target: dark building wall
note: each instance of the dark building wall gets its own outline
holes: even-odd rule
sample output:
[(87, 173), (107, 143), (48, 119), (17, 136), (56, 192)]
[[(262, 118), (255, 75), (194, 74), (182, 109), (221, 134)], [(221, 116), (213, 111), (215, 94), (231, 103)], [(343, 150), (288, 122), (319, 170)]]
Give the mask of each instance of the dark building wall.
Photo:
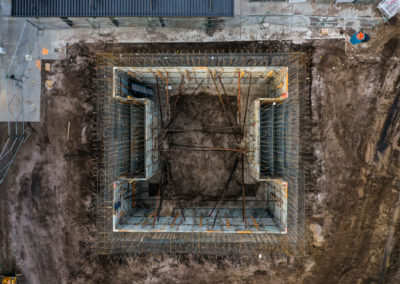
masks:
[(197, 17), (229, 17), (234, 15), (234, 5), (233, 0), (12, 0), (12, 10), (11, 15), (17, 17), (118, 17), (141, 16), (152, 16)]

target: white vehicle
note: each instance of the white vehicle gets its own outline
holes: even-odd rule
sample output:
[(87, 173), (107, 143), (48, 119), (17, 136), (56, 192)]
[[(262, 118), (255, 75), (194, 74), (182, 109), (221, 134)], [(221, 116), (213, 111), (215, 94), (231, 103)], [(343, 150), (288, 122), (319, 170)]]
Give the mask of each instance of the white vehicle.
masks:
[(400, 10), (400, 0), (383, 0), (378, 4), (377, 9), (382, 13), (383, 17), (387, 20), (391, 18), (397, 14)]

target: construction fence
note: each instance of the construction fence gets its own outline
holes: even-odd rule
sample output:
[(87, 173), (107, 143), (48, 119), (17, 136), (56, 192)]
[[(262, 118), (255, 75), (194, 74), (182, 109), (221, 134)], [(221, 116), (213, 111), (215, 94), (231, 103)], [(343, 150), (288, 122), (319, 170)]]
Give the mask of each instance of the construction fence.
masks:
[(57, 29), (86, 28), (101, 29), (106, 28), (129, 27), (163, 28), (182, 29), (199, 30), (210, 33), (224, 29), (238, 29), (257, 26), (261, 29), (269, 25), (285, 26), (295, 28), (334, 28), (338, 29), (355, 28), (372, 29), (384, 23), (384, 19), (380, 17), (323, 16), (307, 15), (286, 13), (268, 12), (264, 14), (229, 17), (129, 17), (114, 17), (92, 18), (73, 17), (67, 18), (28, 18), (29, 21), (39, 29)]

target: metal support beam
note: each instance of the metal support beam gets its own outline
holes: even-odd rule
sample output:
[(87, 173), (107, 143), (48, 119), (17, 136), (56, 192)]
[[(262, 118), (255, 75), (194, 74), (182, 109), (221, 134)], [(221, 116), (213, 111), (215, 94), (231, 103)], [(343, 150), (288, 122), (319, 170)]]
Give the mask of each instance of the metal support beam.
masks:
[(67, 17), (60, 17), (60, 19), (70, 27), (73, 27), (73, 22)]

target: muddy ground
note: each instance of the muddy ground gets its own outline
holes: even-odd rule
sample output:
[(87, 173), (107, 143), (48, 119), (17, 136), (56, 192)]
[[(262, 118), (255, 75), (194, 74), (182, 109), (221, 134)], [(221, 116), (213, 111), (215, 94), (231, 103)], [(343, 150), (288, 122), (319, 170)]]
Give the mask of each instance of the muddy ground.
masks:
[[(229, 178), (231, 172), (235, 167), (235, 160), (240, 157), (240, 152), (230, 151), (225, 149), (240, 150), (236, 138), (240, 139), (235, 127), (236, 134), (229, 126), (229, 122), (224, 112), (217, 96), (204, 93), (192, 95), (184, 95), (179, 97), (176, 106), (176, 111), (170, 116), (174, 118), (169, 128), (171, 132), (169, 134), (171, 152), (168, 159), (171, 163), (172, 173), (177, 187), (176, 192), (180, 193), (183, 197), (198, 196), (200, 191), (202, 198), (216, 200), (217, 196), (220, 196)], [(241, 178), (239, 171), (235, 171), (229, 189), (226, 193), (227, 197), (240, 195), (241, 188), (239, 182)], [(231, 97), (231, 104), (237, 108), (237, 98)], [(210, 147), (208, 148), (193, 148), (189, 146)], [(183, 131), (185, 130), (206, 130), (204, 131)], [(217, 148), (222, 150), (213, 151), (211, 148)], [(171, 105), (175, 104), (173, 99)]]
[[(42, 72), (41, 122), (28, 124), (32, 135), (22, 148), (6, 180), (0, 187), (0, 261), (3, 271), (20, 270), (31, 283), (342, 283), (400, 283), (400, 226), (399, 221), (400, 183), (398, 95), (400, 91), (400, 24), (392, 23), (381, 27), (371, 35), (371, 41), (364, 46), (350, 47), (343, 41), (316, 41), (308, 43), (312, 48), (312, 105), (313, 135), (310, 139), (316, 164), (312, 179), (314, 186), (306, 189), (307, 231), (313, 236), (307, 247), (307, 256), (299, 259), (217, 259), (191, 256), (173, 257), (141, 257), (113, 260), (95, 256), (95, 168), (92, 158), (95, 148), (95, 133), (94, 84), (93, 80), (94, 64), (87, 55), (87, 47), (82, 46), (65, 62), (51, 62), (51, 70)], [(47, 79), (55, 82), (52, 88), (44, 86)], [(68, 123), (70, 123), (70, 133), (67, 140)], [(2, 136), (6, 126), (0, 125)]]

